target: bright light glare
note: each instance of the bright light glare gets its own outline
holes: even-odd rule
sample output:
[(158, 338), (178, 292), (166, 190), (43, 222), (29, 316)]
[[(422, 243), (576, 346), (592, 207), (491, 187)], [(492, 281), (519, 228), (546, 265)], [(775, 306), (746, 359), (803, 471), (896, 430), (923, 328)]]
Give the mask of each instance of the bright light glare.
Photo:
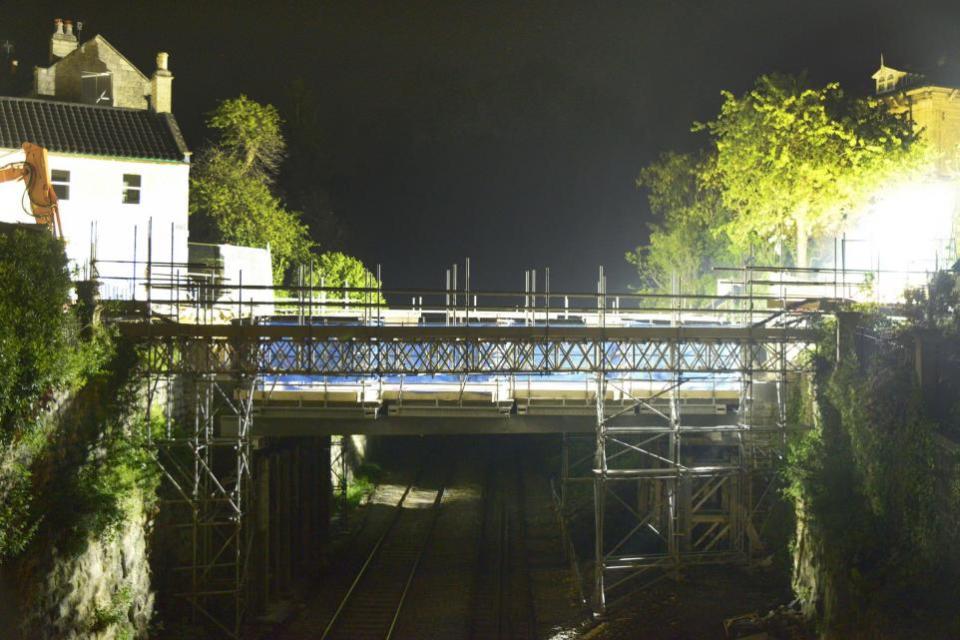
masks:
[(893, 301), (901, 298), (905, 287), (922, 285), (926, 280), (926, 273), (951, 266), (955, 251), (952, 242), (957, 196), (957, 186), (945, 180), (929, 180), (902, 184), (886, 189), (875, 197), (873, 204), (858, 216), (854, 228), (846, 234), (846, 269), (877, 270), (872, 292), (864, 298), (882, 301)]

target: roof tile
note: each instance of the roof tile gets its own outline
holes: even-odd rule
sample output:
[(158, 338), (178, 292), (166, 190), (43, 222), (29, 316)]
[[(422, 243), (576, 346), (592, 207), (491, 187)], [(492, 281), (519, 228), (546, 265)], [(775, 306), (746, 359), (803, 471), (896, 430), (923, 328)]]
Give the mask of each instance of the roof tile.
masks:
[(73, 153), (117, 157), (183, 161), (189, 151), (172, 114), (141, 110), (34, 99), (0, 96), (0, 147), (19, 148), (26, 141), (46, 147), (50, 152)]

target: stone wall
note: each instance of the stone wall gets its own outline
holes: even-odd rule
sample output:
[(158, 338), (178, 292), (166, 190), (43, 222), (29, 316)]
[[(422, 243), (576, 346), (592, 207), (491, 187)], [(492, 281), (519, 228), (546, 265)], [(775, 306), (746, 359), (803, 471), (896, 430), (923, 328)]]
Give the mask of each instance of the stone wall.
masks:
[(118, 52), (100, 35), (80, 45), (78, 50), (50, 67), (36, 69), (35, 90), (38, 96), (73, 102), (80, 102), (82, 97), (81, 86), (81, 73), (86, 72), (98, 73), (107, 72), (111, 73), (113, 106), (140, 109), (147, 109), (149, 105), (148, 97), (151, 92), (151, 84), (148, 78)]
[(29, 463), (33, 485), (34, 514), (40, 525), (28, 549), (3, 567), (3, 581), (16, 592), (16, 607), (7, 607), (8, 628), (26, 639), (91, 639), (101, 640), (146, 638), (155, 608), (148, 557), (153, 491), (131, 479), (132, 485), (108, 476), (123, 467), (123, 473), (152, 473), (145, 459), (133, 460), (117, 452), (138, 427), (140, 395), (135, 380), (131, 380), (130, 360), (121, 358), (109, 364), (110, 372), (95, 377), (76, 393), (62, 399), (43, 421), (47, 445)]
[[(791, 483), (787, 494), (795, 507), (796, 527), (793, 543), (793, 588), (810, 620), (816, 624), (820, 638), (849, 640), (910, 637), (960, 637), (960, 619), (956, 616), (952, 593), (960, 570), (960, 447), (952, 438), (957, 394), (948, 386), (956, 379), (953, 369), (940, 369), (937, 359), (951, 364), (955, 335), (926, 344), (927, 332), (915, 330), (882, 340), (869, 333), (872, 320), (844, 314), (839, 320), (837, 347), (830, 339), (821, 344), (821, 358), (814, 381), (802, 386), (801, 421), (814, 427), (793, 441), (785, 471)], [(840, 355), (840, 365), (829, 359), (835, 349)]]
[(23, 581), (31, 581), (31, 599), (24, 608), (21, 625), (23, 638), (114, 640), (119, 639), (146, 638), (153, 613), (154, 597), (151, 588), (151, 575), (147, 557), (146, 516), (141, 509), (137, 515), (123, 523), (119, 531), (108, 539), (89, 539), (80, 555), (62, 554), (54, 550), (48, 565), (29, 563), (22, 565), (19, 572)]

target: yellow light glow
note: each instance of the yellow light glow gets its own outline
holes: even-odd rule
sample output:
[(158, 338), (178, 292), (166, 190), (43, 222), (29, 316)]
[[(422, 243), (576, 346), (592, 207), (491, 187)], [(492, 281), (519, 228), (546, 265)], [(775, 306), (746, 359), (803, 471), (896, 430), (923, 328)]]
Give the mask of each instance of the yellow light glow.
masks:
[(926, 273), (950, 266), (955, 258), (952, 240), (954, 233), (954, 221), (957, 203), (957, 185), (949, 180), (930, 180), (906, 182), (888, 188), (877, 194), (871, 205), (855, 217), (856, 223), (846, 235), (846, 269), (877, 271), (872, 291), (862, 294), (864, 298), (882, 301), (894, 301), (901, 298), (906, 287), (919, 286), (926, 282)]

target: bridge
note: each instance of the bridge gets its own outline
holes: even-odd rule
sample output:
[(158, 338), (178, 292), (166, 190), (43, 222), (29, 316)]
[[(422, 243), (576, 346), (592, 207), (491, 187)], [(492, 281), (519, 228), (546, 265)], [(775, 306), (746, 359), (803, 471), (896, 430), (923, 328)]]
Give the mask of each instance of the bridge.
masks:
[[(626, 586), (653, 582), (687, 564), (749, 562), (764, 553), (763, 530), (787, 436), (786, 401), (789, 385), (807, 366), (816, 336), (808, 323), (823, 301), (758, 294), (749, 287), (727, 296), (608, 294), (602, 276), (596, 293), (431, 291), (331, 290), (298, 287), (280, 298), (261, 290), (238, 292), (218, 310), (217, 301), (231, 284), (149, 283), (144, 317), (119, 321), (121, 334), (142, 344), (148, 416), (162, 415), (163, 425), (149, 430), (165, 475), (179, 495), (183, 527), (192, 531), (191, 561), (179, 569), (190, 577), (181, 596), (228, 635), (238, 635), (247, 602), (253, 450), (260, 438), (336, 434), (558, 433), (562, 444), (557, 507), (566, 520), (591, 512), (595, 534), (591, 599), (598, 614)], [(382, 299), (411, 299), (411, 305), (383, 304)]]

